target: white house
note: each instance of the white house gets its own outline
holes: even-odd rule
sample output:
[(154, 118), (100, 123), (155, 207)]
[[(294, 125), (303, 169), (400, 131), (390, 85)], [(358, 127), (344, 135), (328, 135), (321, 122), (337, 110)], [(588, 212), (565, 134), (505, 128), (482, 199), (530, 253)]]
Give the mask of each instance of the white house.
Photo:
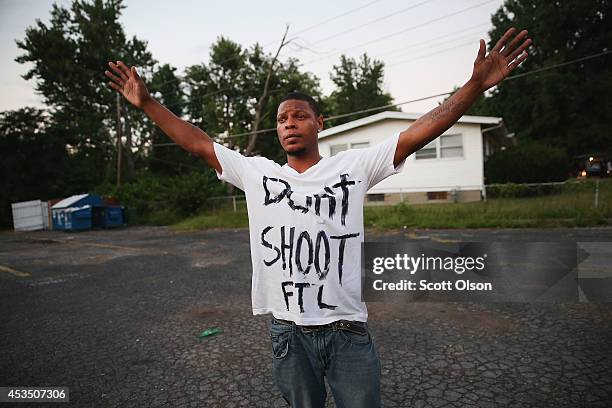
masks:
[[(468, 201), (480, 201), (484, 193), (484, 160), (499, 147), (504, 145), (511, 136), (507, 134), (501, 118), (480, 116), (463, 116), (458, 122), (438, 138), (417, 152), (408, 157), (403, 171), (384, 180), (370, 190), (366, 200), (366, 204), (389, 204), (405, 201), (409, 203)], [(364, 148), (379, 143), (396, 132), (403, 131), (421, 116), (420, 114), (386, 111), (324, 130), (319, 135), (319, 149), (321, 155), (330, 156), (347, 149)]]

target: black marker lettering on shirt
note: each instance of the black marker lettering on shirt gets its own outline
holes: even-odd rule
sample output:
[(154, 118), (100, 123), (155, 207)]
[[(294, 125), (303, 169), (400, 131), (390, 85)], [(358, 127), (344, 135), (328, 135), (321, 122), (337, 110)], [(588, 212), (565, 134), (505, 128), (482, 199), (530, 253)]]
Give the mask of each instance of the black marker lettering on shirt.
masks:
[[(296, 265), (299, 271), (305, 275), (309, 273), (313, 260), (313, 248), (312, 241), (308, 232), (303, 230), (300, 234), (297, 240), (295, 260), (296, 260)], [(303, 239), (307, 241), (308, 247), (308, 261), (306, 269), (302, 268), (301, 255), (301, 251)]]
[(342, 269), (344, 257), (344, 251), (346, 239), (356, 237), (360, 235), (360, 233), (354, 233), (352, 234), (346, 234), (339, 236), (330, 236), (330, 238), (335, 239), (340, 239), (339, 249), (338, 264), (338, 271), (339, 283), (342, 287), (342, 275), (343, 271)]
[[(315, 245), (315, 258), (314, 263), (316, 272), (319, 276), (319, 280), (323, 280), (326, 278), (329, 271), (330, 257), (330, 248), (328, 239), (326, 233), (323, 231), (319, 231), (316, 238)], [(321, 242), (323, 242), (325, 247), (324, 260), (324, 267), (321, 271), (320, 262), (320, 252)]]
[(323, 290), (324, 285), (321, 285), (319, 288), (317, 299), (319, 308), (322, 309), (329, 309), (334, 310), (337, 306), (325, 304), (322, 300)]
[(293, 282), (289, 281), (284, 281), (286, 282), (282, 282), (281, 285), (285, 301), (287, 311), (289, 311), (289, 297), (292, 296), (293, 296), (293, 292), (287, 292), (286, 287), (287, 286), (293, 286)]
[[(289, 266), (290, 276), (292, 276), (292, 266), (293, 246), (295, 227), (290, 227), (289, 231), (289, 239), (288, 244), (285, 238), (285, 226), (281, 226), (281, 244), (282, 262), (282, 266), (283, 270), (286, 270), (287, 262)], [(289, 257), (286, 256), (286, 249), (289, 249)]]
[[(263, 176), (263, 185), (265, 193), (264, 201), (264, 205), (276, 204), (280, 203), (286, 198), (289, 206), (292, 210), (307, 213), (312, 206), (314, 196), (314, 209), (316, 215), (320, 215), (321, 209), (321, 202), (324, 197), (328, 200), (328, 216), (331, 221), (335, 215), (336, 207), (336, 195), (332, 188), (327, 186), (323, 187), (324, 192), (305, 196), (305, 206), (297, 204), (292, 196), (294, 192), (288, 182), (282, 179)], [(349, 174), (340, 174), (340, 181), (332, 186), (334, 188), (340, 188), (342, 192), (342, 199), (341, 204), (342, 208), (341, 217), (341, 223), (344, 227), (349, 208), (349, 186), (355, 185), (356, 181), (348, 179)], [(284, 188), (277, 194), (271, 192), (273, 185), (272, 183), (280, 183)]]
[(277, 252), (276, 258), (270, 261), (266, 261), (264, 258), (264, 263), (267, 267), (273, 264), (278, 260), (281, 255), (281, 251), (278, 247), (274, 246), (265, 240), (265, 236), (268, 231), (274, 227), (272, 226), (268, 226), (262, 231), (261, 236), (261, 242), (263, 246), (267, 248), (273, 249)]
[(341, 181), (338, 183), (333, 185), (334, 188), (340, 187), (343, 193), (342, 202), (341, 224), (344, 226), (345, 224), (345, 219), (348, 212), (349, 196), (349, 190), (347, 186), (355, 184), (355, 181), (351, 181), (347, 180), (349, 174), (340, 174)]
[[(265, 191), (264, 205), (268, 205), (274, 203), (280, 203), (286, 195), (290, 193), (291, 189), (289, 183), (284, 180), (276, 178), (268, 178), (267, 176), (263, 176), (263, 187)], [(280, 193), (273, 198), (269, 198), (271, 194), (268, 188), (268, 180), (276, 182), (282, 183), (285, 187)]]
[(306, 288), (310, 287), (310, 283), (300, 282), (298, 283), (294, 283), (294, 287), (298, 288), (298, 304), (300, 308), (300, 313), (304, 313), (303, 302), (303, 288), (306, 287)]

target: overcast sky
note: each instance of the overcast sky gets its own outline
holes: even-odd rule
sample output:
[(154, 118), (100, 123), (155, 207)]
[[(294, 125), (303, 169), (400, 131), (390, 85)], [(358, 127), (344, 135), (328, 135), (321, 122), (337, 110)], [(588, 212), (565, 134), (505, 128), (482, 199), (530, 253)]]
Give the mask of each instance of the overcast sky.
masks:
[[(488, 40), (487, 33), (491, 29), (490, 17), (502, 4), (503, 0), (383, 0), (286, 2), (276, 1), (232, 1), (212, 2), (180, 0), (169, 1), (147, 0), (126, 0), (121, 22), (127, 34), (148, 41), (149, 49), (160, 63), (168, 63), (178, 68), (179, 75), (186, 66), (207, 61), (210, 46), (220, 34), (248, 47), (258, 41), (268, 53), (276, 50), (286, 24), (290, 25), (290, 37), (296, 35), (295, 45), (285, 50), (282, 55), (296, 57), (301, 61), (303, 70), (311, 72), (320, 78), (323, 91), (327, 96), (334, 88), (329, 75), (333, 65), (338, 63), (340, 54), (356, 57), (365, 52), (385, 63), (384, 88), (399, 102), (444, 92), (461, 85), (469, 78), (480, 38)], [(26, 106), (42, 106), (42, 100), (34, 91), (34, 82), (21, 79), (28, 67), (13, 61), (20, 53), (14, 40), (24, 38), (26, 28), (35, 24), (37, 18), (47, 23), (53, 0), (0, 0), (0, 52), (1, 76), (0, 111), (16, 109)], [(425, 112), (438, 104), (439, 98), (401, 106), (407, 112)], [(60, 0), (56, 3), (67, 6), (72, 2)]]

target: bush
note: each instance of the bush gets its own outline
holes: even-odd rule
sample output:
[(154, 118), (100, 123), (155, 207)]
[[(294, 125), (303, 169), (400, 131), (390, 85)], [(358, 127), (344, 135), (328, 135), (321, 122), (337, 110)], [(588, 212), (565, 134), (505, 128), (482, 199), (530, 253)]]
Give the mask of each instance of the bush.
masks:
[(108, 184), (100, 185), (96, 190), (98, 194), (114, 196), (125, 206), (132, 210), (136, 217), (136, 223), (158, 224), (170, 224), (175, 222), (179, 219), (193, 215), (207, 208), (209, 197), (222, 195), (226, 192), (224, 187), (217, 179), (213, 171), (195, 172), (172, 177), (168, 176), (155, 176), (148, 173), (142, 174), (132, 182), (118, 187)]
[(567, 179), (571, 165), (571, 159), (563, 149), (546, 145), (538, 142), (529, 141), (507, 150), (498, 152), (488, 158), (485, 167), (486, 183), (532, 183), (562, 181)]
[(510, 183), (504, 183), (506, 184), (487, 185), (486, 189), (487, 197), (492, 198), (509, 198), (532, 197), (542, 196), (554, 194), (558, 194), (563, 191), (564, 186), (563, 184), (549, 185), (530, 185)]

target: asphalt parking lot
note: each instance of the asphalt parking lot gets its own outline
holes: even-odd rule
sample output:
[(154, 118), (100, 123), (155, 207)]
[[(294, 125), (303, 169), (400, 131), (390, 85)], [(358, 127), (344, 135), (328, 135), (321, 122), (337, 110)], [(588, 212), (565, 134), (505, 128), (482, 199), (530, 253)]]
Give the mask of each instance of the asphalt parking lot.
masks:
[[(247, 229), (178, 233), (163, 227), (135, 227), (124, 229), (75, 233), (50, 232), (0, 233), (0, 386), (70, 386), (70, 403), (49, 406), (102, 407), (286, 407), (271, 381), (271, 347), (267, 329), (269, 317), (252, 315), (250, 293), (250, 255)], [(369, 323), (383, 367), (383, 405), (389, 407), (612, 407), (612, 303), (431, 303), (417, 302), (403, 305), (369, 303)], [(587, 243), (598, 256), (591, 259), (583, 272), (589, 277), (606, 272), (612, 263), (612, 228), (592, 229), (506, 230), (405, 230), (382, 234), (366, 233), (367, 241), (395, 242), (427, 240), (440, 241), (543, 240), (566, 238)], [(205, 329), (217, 326), (223, 332), (203, 339), (197, 336)], [(327, 406), (334, 407), (330, 393)]]

